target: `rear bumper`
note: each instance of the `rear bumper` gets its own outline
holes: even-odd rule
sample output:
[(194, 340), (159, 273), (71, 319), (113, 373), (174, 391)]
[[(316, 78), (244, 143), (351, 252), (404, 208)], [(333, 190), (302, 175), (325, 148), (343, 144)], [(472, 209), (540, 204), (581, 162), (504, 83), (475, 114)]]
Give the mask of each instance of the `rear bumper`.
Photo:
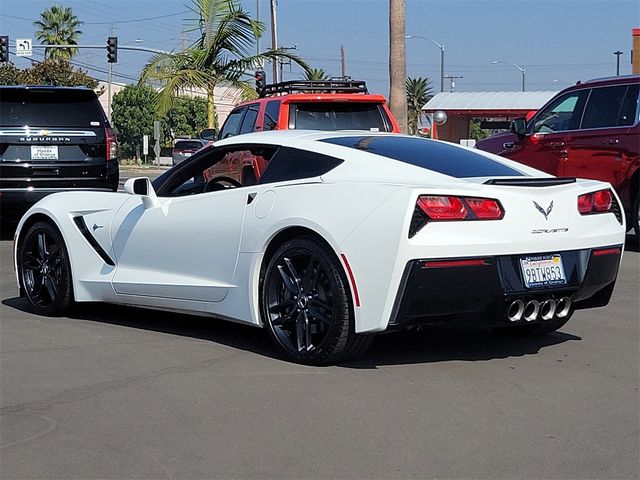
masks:
[(622, 252), (622, 245), (616, 245), (611, 247), (558, 252), (548, 252), (561, 254), (567, 281), (563, 285), (529, 288), (525, 286), (519, 260), (531, 254), (445, 259), (417, 259), (407, 262), (390, 318), (389, 329), (401, 328), (418, 323), (455, 322), (482, 324), (490, 326), (511, 325), (526, 320), (510, 321), (507, 315), (508, 307), (516, 300), (521, 300), (525, 303), (535, 300), (541, 303), (550, 299), (558, 300), (567, 296), (575, 309), (599, 307), (608, 304), (614, 287)]
[(33, 205), (46, 196), (53, 193), (71, 191), (117, 191), (119, 182), (119, 167), (117, 161), (109, 161), (105, 169), (104, 176), (97, 178), (68, 178), (64, 177), (54, 178), (31, 179), (27, 182), (12, 181), (14, 179), (5, 179), (0, 187), (0, 220), (5, 221), (17, 221)]

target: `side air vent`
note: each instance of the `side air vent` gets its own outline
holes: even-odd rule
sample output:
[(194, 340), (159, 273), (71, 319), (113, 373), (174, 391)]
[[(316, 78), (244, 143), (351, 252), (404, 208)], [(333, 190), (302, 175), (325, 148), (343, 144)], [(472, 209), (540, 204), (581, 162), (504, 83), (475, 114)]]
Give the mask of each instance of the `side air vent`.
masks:
[(87, 226), (83, 216), (78, 216), (73, 218), (74, 222), (84, 237), (88, 242), (91, 246), (102, 259), (105, 263), (111, 266), (115, 266), (114, 262), (104, 250), (90, 232)]
[(484, 184), (492, 185), (507, 186), (534, 187), (545, 187), (575, 183), (577, 178), (573, 177), (543, 178), (526, 178), (499, 178), (487, 180)]

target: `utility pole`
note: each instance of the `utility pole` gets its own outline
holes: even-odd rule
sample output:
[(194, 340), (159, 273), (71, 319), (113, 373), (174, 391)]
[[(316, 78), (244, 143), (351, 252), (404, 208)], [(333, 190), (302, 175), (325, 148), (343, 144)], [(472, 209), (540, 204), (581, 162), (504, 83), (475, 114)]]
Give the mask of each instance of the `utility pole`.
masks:
[(618, 50), (612, 53), (615, 55), (616, 55), (616, 76), (619, 76), (620, 74), (620, 55), (624, 54), (622, 53), (624, 52)]
[(455, 80), (463, 78), (463, 76), (447, 75), (443, 78), (449, 79), (450, 85), (450, 92), (453, 93), (455, 86)]
[[(273, 51), (277, 49), (277, 20), (276, 16), (277, 4), (277, 0), (270, 0), (271, 20), (271, 37), (272, 43), (271, 47)], [(273, 75), (274, 83), (278, 83), (277, 59), (272, 59), (272, 71)]]
[[(256, 0), (256, 19), (259, 23), (260, 19), (260, 0)], [(260, 37), (257, 37), (257, 39), (256, 54), (259, 55), (260, 53)]]
[(340, 48), (341, 68), (341, 75), (343, 80), (346, 80), (346, 63), (344, 47), (342, 44)]
[[(287, 61), (283, 60), (278, 60), (279, 68), (279, 80), (280, 82), (284, 81), (283, 68), (284, 64), (289, 65), (291, 72), (291, 61), (289, 58)], [(283, 51), (296, 50), (297, 50), (297, 44), (295, 44), (291, 47), (286, 47), (280, 46), (279, 49)]]

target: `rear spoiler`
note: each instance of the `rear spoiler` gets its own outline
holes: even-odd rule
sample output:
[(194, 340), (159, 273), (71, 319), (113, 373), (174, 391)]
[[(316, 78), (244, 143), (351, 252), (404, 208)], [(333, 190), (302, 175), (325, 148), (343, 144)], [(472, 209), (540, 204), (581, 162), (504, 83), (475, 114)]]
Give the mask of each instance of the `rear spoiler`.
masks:
[(569, 184), (577, 182), (575, 177), (535, 178), (525, 177), (523, 178), (502, 178), (490, 179), (484, 182), (484, 184), (492, 185), (507, 186), (538, 187), (544, 187)]

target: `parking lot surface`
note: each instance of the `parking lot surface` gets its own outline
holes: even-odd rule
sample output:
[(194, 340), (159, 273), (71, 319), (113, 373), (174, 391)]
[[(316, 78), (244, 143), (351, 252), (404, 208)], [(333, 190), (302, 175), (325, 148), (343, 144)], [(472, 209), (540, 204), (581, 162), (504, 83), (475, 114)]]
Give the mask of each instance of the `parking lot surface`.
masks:
[(261, 330), (205, 318), (106, 305), (83, 306), (71, 317), (45, 318), (28, 313), (27, 304), (19, 298), (11, 261), (11, 239), (0, 241), (0, 477), (4, 479), (45, 478), (354, 478), (639, 478), (639, 256), (637, 247), (626, 251), (612, 302), (608, 307), (580, 312), (558, 333), (534, 339), (506, 338), (483, 330), (441, 327), (379, 336), (364, 357), (343, 365), (322, 368), (301, 366), (280, 360)]

